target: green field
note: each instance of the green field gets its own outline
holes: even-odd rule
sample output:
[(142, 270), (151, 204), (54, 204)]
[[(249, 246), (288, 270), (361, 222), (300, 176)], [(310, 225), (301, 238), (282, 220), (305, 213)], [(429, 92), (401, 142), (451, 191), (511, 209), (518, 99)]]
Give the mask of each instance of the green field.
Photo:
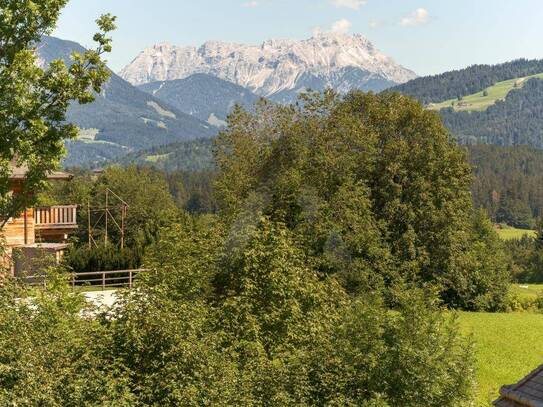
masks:
[[(543, 73), (534, 75), (518, 78), (496, 83), (496, 84), (482, 91), (462, 98), (462, 100), (452, 99), (439, 103), (433, 103), (428, 105), (428, 108), (432, 110), (440, 110), (446, 108), (452, 107), (457, 111), (483, 111), (494, 104), (499, 100), (504, 100), (508, 93), (516, 87), (521, 87), (528, 80), (534, 78), (543, 79)], [(485, 91), (488, 93), (485, 95)]]
[(520, 239), (524, 236), (527, 235), (530, 237), (536, 237), (536, 231), (532, 230), (528, 230), (512, 228), (506, 228), (502, 229), (498, 229), (497, 232), (501, 239), (506, 240)]
[(541, 294), (543, 294), (543, 284), (516, 284), (512, 286), (512, 293), (516, 295), (522, 299), (533, 300), (537, 298)]
[(502, 385), (515, 383), (537, 367), (543, 363), (543, 315), (532, 313), (517, 313), (501, 314), (479, 313), (460, 313), (459, 318), (460, 325), (463, 332), (472, 336), (476, 347), (478, 388), (477, 406), (490, 407), (490, 402), (497, 398), (499, 389)]
[(145, 157), (145, 161), (153, 163), (156, 163), (160, 161), (166, 160), (172, 153), (165, 153), (167, 154), (151, 155)]

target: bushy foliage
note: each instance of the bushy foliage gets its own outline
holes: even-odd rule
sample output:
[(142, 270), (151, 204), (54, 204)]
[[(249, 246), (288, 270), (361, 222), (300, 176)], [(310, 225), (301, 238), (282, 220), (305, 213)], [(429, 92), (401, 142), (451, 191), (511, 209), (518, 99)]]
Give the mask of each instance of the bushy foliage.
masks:
[(89, 246), (84, 244), (82, 245), (75, 245), (69, 248), (63, 258), (63, 264), (73, 271), (78, 273), (114, 270), (132, 270), (141, 267), (143, 253), (134, 248), (127, 247), (122, 249), (111, 244), (96, 246)]
[(192, 172), (177, 171), (172, 173), (167, 173), (166, 176), (170, 192), (177, 206), (192, 214), (207, 214), (217, 212), (218, 208), (213, 189), (213, 185), (215, 173), (210, 171)]
[(124, 298), (113, 317), (106, 322), (115, 339), (112, 353), (120, 356), (121, 364), (130, 372), (132, 392), (142, 404), (177, 405), (336, 405), (460, 406), (470, 401), (473, 376), (469, 344), (459, 336), (455, 323), (443, 315), (428, 301), (420, 300), (420, 293), (404, 293), (396, 310), (391, 313), (377, 294), (354, 300), (348, 297), (333, 277), (321, 278), (296, 243), (291, 232), (283, 225), (262, 218), (248, 227), (240, 240), (214, 221), (191, 222), (164, 232), (163, 237), (150, 253), (147, 263), (152, 269), (141, 282), (138, 291)]
[(111, 337), (105, 326), (95, 319), (87, 317), (81, 312), (90, 311), (83, 298), (71, 291), (61, 277), (52, 273), (47, 290), (29, 290), (10, 280), (3, 279), (0, 291), (0, 404), (28, 406), (91, 406), (102, 405), (133, 406), (135, 399), (130, 393), (128, 385), (129, 379), (124, 368), (111, 359), (107, 351), (111, 346)]
[[(132, 166), (127, 168), (117, 167), (110, 167), (97, 177), (88, 172), (77, 173), (72, 181), (55, 185), (53, 189), (39, 197), (44, 204), (79, 204), (78, 219), (78, 228), (74, 237), (74, 246), (65, 258), (67, 264), (73, 271), (98, 271), (133, 268), (141, 266), (143, 255), (146, 247), (155, 242), (160, 229), (179, 219), (183, 215), (176, 206), (169, 189), (168, 184), (163, 174), (149, 168), (139, 168)], [(110, 212), (114, 219), (109, 218), (108, 243), (104, 245), (105, 239), (105, 195), (107, 189), (111, 190), (109, 201)], [(121, 234), (120, 227), (122, 222), (120, 206), (122, 202), (119, 198), (128, 204), (124, 225), (124, 250), (120, 250)], [(92, 230), (92, 236), (98, 247), (92, 243), (90, 249), (88, 245), (89, 204), (91, 211), (90, 223)]]
[(503, 246), (492, 224), (488, 219), (484, 210), (474, 212), (471, 219), (472, 225), (470, 232), (466, 235), (469, 251), (451, 259), (457, 264), (456, 273), (442, 276), (441, 282), (445, 288), (444, 293), (445, 302), (455, 308), (461, 308), (469, 311), (484, 310), (500, 311), (505, 309), (511, 279)]
[[(486, 264), (497, 264), (486, 257), (494, 255), (486, 247), (502, 250), (493, 243), (495, 232), (479, 233), (474, 229), (470, 191), (471, 173), (462, 151), (453, 142), (436, 114), (425, 110), (416, 101), (398, 94), (373, 95), (354, 92), (341, 99), (331, 92), (322, 96), (308, 95), (299, 108), (260, 104), (255, 115), (239, 109), (231, 116), (228, 129), (219, 136), (216, 147), (218, 171), (216, 191), (222, 213), (233, 225), (250, 222), (259, 213), (286, 224), (304, 244), (305, 250), (322, 274), (338, 274), (353, 295), (384, 285), (389, 287), (401, 281), (437, 287), (447, 304), (472, 309), (500, 309), (500, 299), (509, 281), (500, 268), (480, 266)], [(482, 273), (492, 283), (480, 288), (493, 301), (479, 301), (479, 290), (470, 289)]]
[(151, 270), (142, 275), (134, 291), (119, 294), (119, 300), (113, 309), (97, 310), (89, 306), (56, 275), (51, 276), (47, 289), (28, 292), (14, 285), (4, 284), (0, 293), (0, 382), (0, 401), (6, 405), (93, 406), (97, 405), (270, 406), (298, 405), (317, 406), (468, 406), (472, 395), (473, 375), (470, 343), (460, 336), (454, 320), (444, 314), (421, 292), (402, 290), (395, 310), (388, 310), (378, 292), (356, 299), (349, 298), (333, 276), (322, 278), (296, 242), (295, 237), (285, 226), (262, 218), (247, 228), (243, 236), (235, 236), (211, 217), (186, 222), (165, 230), (145, 261)]
[(543, 221), (540, 219), (537, 229), (537, 235), (536, 239), (526, 236), (521, 239), (508, 241), (506, 244), (506, 252), (509, 257), (509, 265), (510, 271), (515, 281), (522, 283), (543, 283)]

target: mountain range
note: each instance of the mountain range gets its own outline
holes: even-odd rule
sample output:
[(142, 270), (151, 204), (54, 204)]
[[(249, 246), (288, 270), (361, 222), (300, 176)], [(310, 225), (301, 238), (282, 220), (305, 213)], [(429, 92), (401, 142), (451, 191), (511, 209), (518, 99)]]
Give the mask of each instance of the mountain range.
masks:
[[(136, 88), (112, 72), (111, 77), (93, 103), (85, 105), (73, 104), (69, 108), (67, 118), (82, 130), (79, 140), (67, 142), (68, 154), (64, 166), (85, 165), (95, 166), (112, 159), (121, 157), (133, 151), (181, 141), (213, 136), (216, 132), (215, 128), (191, 115), (178, 110), (161, 100)], [(45, 65), (55, 59), (62, 59), (69, 63), (71, 52), (85, 52), (82, 46), (74, 42), (62, 40), (52, 37), (44, 37), (38, 48), (40, 62)]]
[(417, 77), (415, 73), (397, 64), (394, 60), (380, 52), (371, 42), (361, 35), (351, 35), (336, 33), (322, 33), (306, 40), (268, 40), (259, 45), (250, 45), (213, 41), (207, 42), (199, 47), (180, 47), (166, 43), (158, 44), (143, 51), (127, 66), (120, 72), (120, 76), (134, 85), (140, 85), (152, 82), (184, 79), (194, 74), (203, 73), (234, 83), (247, 89), (259, 96), (265, 97), (277, 102), (290, 102), (295, 101), (299, 93), (308, 89), (320, 91), (330, 87), (344, 93), (354, 89), (380, 91), (394, 85), (406, 82)]
[[(402, 67), (380, 52), (366, 39), (360, 35), (322, 34), (304, 41), (282, 40), (269, 40), (258, 46), (209, 41), (201, 47), (179, 47), (163, 44), (145, 50), (118, 75), (112, 72), (111, 77), (93, 103), (85, 105), (71, 104), (67, 119), (80, 127), (81, 133), (79, 140), (67, 142), (68, 154), (64, 166), (98, 166), (144, 149), (214, 136), (225, 124), (226, 117), (237, 103), (248, 109), (261, 97), (267, 97), (277, 102), (288, 103), (295, 101), (299, 93), (308, 89), (319, 90), (331, 87), (343, 93), (356, 89), (379, 91), (416, 77), (414, 73)], [(38, 47), (40, 62), (44, 66), (57, 58), (70, 63), (71, 52), (85, 52), (84, 48), (78, 43), (45, 36)]]
[[(302, 41), (267, 41), (259, 46), (251, 46), (210, 41), (199, 48), (158, 45), (144, 51), (118, 75), (114, 74), (91, 105), (71, 105), (67, 118), (82, 129), (80, 139), (67, 143), (69, 152), (65, 166), (98, 166), (108, 162), (132, 160), (140, 163), (155, 164), (165, 168), (190, 168), (192, 164), (177, 163), (184, 159), (201, 163), (209, 161), (209, 143), (191, 145), (193, 140), (213, 138), (223, 126), (234, 105), (238, 104), (249, 110), (260, 97), (266, 97), (278, 103), (292, 103), (300, 92), (308, 89), (319, 90), (331, 87), (343, 94), (353, 89), (380, 91), (396, 91), (418, 99), (430, 109), (438, 111), (446, 125), (459, 142), (469, 144), (482, 143), (509, 146), (524, 144), (543, 149), (543, 60), (519, 60), (497, 65), (476, 65), (463, 69), (420, 78), (382, 54), (361, 35), (325, 34)], [(71, 51), (85, 51), (79, 44), (45, 36), (38, 50), (43, 65), (58, 57), (68, 61)]]

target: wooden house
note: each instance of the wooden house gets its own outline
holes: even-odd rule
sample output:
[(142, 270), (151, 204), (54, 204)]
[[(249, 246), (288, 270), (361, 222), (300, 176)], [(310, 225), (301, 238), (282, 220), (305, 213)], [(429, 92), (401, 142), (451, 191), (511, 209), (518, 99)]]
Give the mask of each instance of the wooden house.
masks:
[(526, 377), (514, 385), (506, 386), (502, 387), (500, 391), (500, 398), (494, 402), (494, 405), (498, 407), (543, 407), (543, 366), (541, 366)]
[[(61, 206), (30, 208), (25, 208), (20, 215), (9, 220), (0, 232), (4, 240), (7, 255), (12, 274), (18, 275), (33, 269), (34, 260), (40, 257), (46, 257), (58, 262), (67, 246), (67, 238), (77, 227), (77, 206), (73, 205)], [(10, 190), (14, 194), (21, 193), (27, 170), (23, 167), (12, 165), (9, 181)], [(70, 180), (72, 175), (62, 172), (53, 172), (48, 176), (48, 180)]]

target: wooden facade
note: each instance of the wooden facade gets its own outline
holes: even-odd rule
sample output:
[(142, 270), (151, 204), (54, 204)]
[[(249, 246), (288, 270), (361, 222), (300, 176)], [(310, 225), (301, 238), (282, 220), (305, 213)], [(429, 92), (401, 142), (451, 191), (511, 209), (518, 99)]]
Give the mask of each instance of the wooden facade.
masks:
[[(22, 269), (32, 269), (31, 263), (35, 259), (43, 255), (50, 257), (53, 261), (58, 262), (67, 246), (66, 242), (69, 234), (77, 228), (77, 206), (73, 205), (33, 208), (27, 208), (19, 215), (9, 220), (0, 232), (6, 246), (6, 253), (12, 273), (16, 275), (28, 271)], [(16, 167), (10, 180), (10, 188), (13, 194), (21, 193), (25, 171)], [(71, 175), (63, 173), (55, 173), (50, 175), (50, 179), (69, 179)]]

